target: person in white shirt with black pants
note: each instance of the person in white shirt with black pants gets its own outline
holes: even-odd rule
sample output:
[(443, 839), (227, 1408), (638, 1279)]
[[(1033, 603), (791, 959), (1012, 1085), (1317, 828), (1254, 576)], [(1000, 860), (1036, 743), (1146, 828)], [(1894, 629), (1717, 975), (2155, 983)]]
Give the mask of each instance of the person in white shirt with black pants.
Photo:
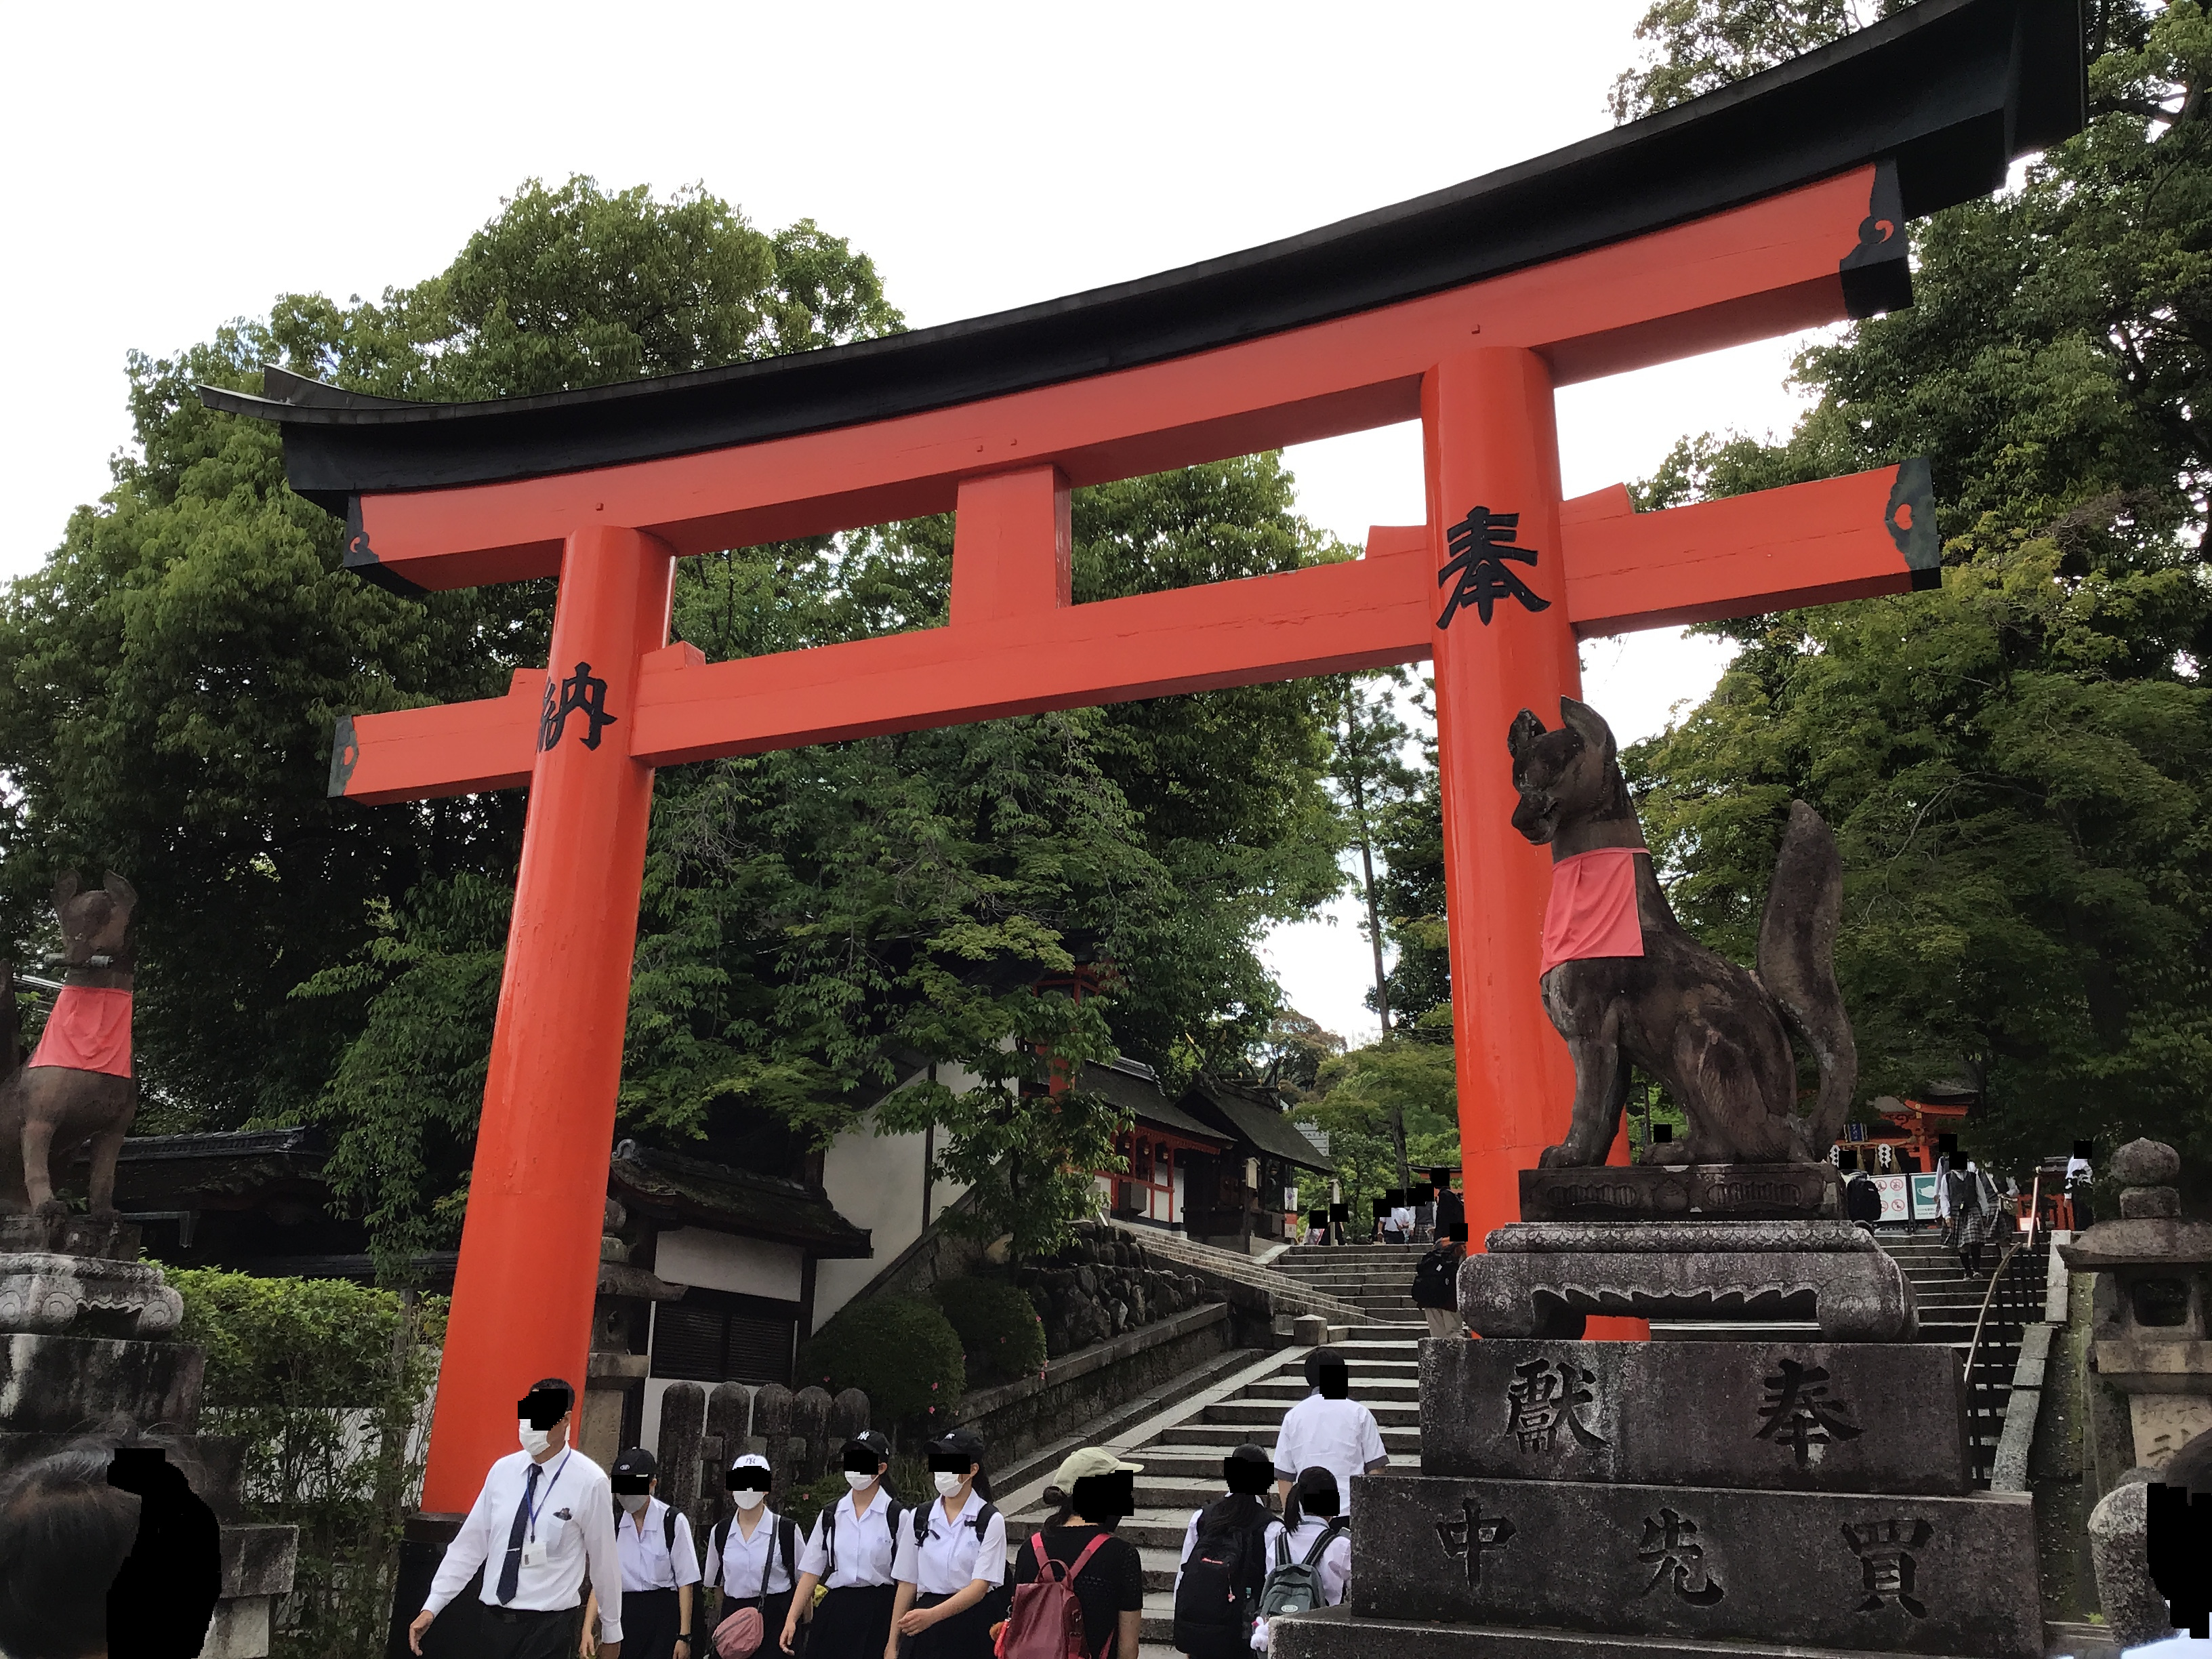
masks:
[(742, 1607), (750, 1605), (761, 1610), (764, 1647), (774, 1645), (791, 1613), (798, 1576), (795, 1522), (769, 1508), (767, 1500), (772, 1484), (772, 1470), (765, 1456), (749, 1453), (734, 1459), (724, 1478), (734, 1507), (710, 1529), (704, 1583), (720, 1590), (722, 1599), (713, 1629)]
[[(653, 1496), (657, 1482), (657, 1461), (650, 1451), (638, 1446), (622, 1452), (610, 1471), (610, 1484), (621, 1512), (616, 1519), (627, 1650), (630, 1659), (691, 1659), (704, 1648), (695, 1634), (696, 1602), (701, 1574), (688, 1517)], [(596, 1589), (588, 1601), (580, 1652), (583, 1659), (593, 1659), (599, 1647), (593, 1632)]]
[(937, 1498), (899, 1530), (894, 1575), (897, 1582), (893, 1638), (884, 1650), (884, 1659), (990, 1659), (994, 1648), (990, 1628), (1006, 1616), (1002, 1591), (1006, 1572), (1006, 1525), (991, 1498), (988, 1477), (981, 1468), (986, 1449), (979, 1437), (966, 1430), (955, 1430), (931, 1442), (928, 1460)]
[(1382, 1468), (1389, 1462), (1374, 1414), (1364, 1404), (1349, 1399), (1348, 1365), (1342, 1356), (1323, 1349), (1309, 1357), (1316, 1391), (1292, 1407), (1280, 1425), (1273, 1460), (1279, 1495), (1287, 1504), (1294, 1481), (1309, 1467), (1326, 1468), (1335, 1477), (1340, 1495), (1351, 1493), (1353, 1477)]
[(799, 1558), (800, 1577), (781, 1629), (781, 1645), (784, 1654), (795, 1654), (800, 1620), (818, 1583), (829, 1591), (815, 1610), (807, 1646), (814, 1659), (875, 1659), (890, 1641), (895, 1599), (893, 1571), (896, 1532), (908, 1511), (884, 1483), (890, 1455), (890, 1442), (882, 1433), (870, 1431), (847, 1442), (842, 1458), (849, 1492), (820, 1514)]
[(484, 1640), (470, 1659), (564, 1659), (576, 1643), (586, 1566), (594, 1585), (607, 1587), (598, 1605), (599, 1659), (619, 1659), (623, 1638), (621, 1571), (612, 1517), (615, 1507), (608, 1477), (597, 1465), (567, 1444), (574, 1392), (565, 1380), (541, 1380), (517, 1406), (521, 1449), (493, 1463), (478, 1498), (446, 1552), (422, 1609), (409, 1627), (410, 1646), (417, 1656), (432, 1622), (482, 1568)]

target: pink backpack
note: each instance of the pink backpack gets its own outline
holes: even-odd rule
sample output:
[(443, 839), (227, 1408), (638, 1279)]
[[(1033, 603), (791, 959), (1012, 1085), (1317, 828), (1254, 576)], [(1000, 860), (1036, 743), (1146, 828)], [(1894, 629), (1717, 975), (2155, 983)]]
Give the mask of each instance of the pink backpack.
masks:
[(994, 1651), (998, 1659), (1091, 1659), (1080, 1604), (1071, 1585), (1110, 1534), (1103, 1532), (1086, 1545), (1072, 1565), (1064, 1565), (1047, 1554), (1042, 1530), (1030, 1535), (1039, 1570), (1036, 1579), (1015, 1588), (1008, 1618), (1000, 1627)]

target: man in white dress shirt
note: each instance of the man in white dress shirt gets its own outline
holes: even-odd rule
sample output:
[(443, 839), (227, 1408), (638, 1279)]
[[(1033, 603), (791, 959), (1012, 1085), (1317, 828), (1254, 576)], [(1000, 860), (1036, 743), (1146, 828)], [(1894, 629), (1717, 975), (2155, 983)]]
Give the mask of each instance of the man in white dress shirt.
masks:
[(622, 1576), (612, 1519), (614, 1506), (608, 1475), (567, 1443), (574, 1395), (568, 1382), (553, 1377), (538, 1382), (518, 1405), (520, 1450), (495, 1462), (471, 1510), (445, 1554), (423, 1607), (410, 1626), (410, 1646), (417, 1656), (431, 1624), (481, 1568), (484, 1638), (470, 1659), (564, 1659), (576, 1644), (586, 1567), (599, 1594), (599, 1659), (620, 1659)]
[(1304, 1469), (1317, 1467), (1328, 1469), (1336, 1480), (1340, 1493), (1350, 1493), (1352, 1476), (1382, 1468), (1389, 1461), (1375, 1417), (1366, 1406), (1348, 1397), (1348, 1368), (1343, 1357), (1323, 1350), (1313, 1361), (1316, 1392), (1294, 1405), (1284, 1417), (1273, 1459), (1279, 1494), (1286, 1504), (1293, 1484)]

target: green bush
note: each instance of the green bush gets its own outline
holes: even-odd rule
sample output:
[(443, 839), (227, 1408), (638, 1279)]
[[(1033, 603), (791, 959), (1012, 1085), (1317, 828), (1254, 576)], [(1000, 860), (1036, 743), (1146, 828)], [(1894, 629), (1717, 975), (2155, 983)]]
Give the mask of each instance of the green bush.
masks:
[(842, 1309), (800, 1352), (797, 1386), (818, 1383), (834, 1394), (848, 1388), (859, 1388), (870, 1397), (872, 1421), (883, 1427), (951, 1425), (966, 1382), (961, 1340), (942, 1311), (933, 1303), (917, 1297), (881, 1297)]
[(1043, 1327), (1025, 1292), (1004, 1279), (967, 1276), (937, 1284), (934, 1293), (968, 1357), (1000, 1381), (1037, 1375), (1046, 1364), (1047, 1348)]
[(381, 1654), (404, 1515), (419, 1497), (422, 1451), (446, 1305), (443, 1297), (411, 1304), (398, 1295), (342, 1281), (258, 1278), (217, 1269), (166, 1269), (185, 1304), (180, 1338), (207, 1351), (200, 1430), (243, 1439), (240, 1497), (251, 1518), (300, 1528), (296, 1579), (271, 1651), (281, 1659), (369, 1659)]

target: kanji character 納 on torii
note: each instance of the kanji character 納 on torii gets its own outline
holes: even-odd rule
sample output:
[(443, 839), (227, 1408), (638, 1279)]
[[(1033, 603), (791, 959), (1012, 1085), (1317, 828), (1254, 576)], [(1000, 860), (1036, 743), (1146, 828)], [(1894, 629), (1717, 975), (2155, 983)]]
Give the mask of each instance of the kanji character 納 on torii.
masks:
[[(1567, 150), (1307, 236), (1073, 300), (864, 343), (653, 381), (486, 404), (435, 406), (361, 397), (271, 369), (262, 398), (205, 390), (214, 405), (283, 422), (292, 484), (349, 520), (348, 566), (405, 591), (559, 574), (550, 667), (518, 673), (507, 697), (342, 720), (332, 753), (331, 791), (365, 805), (528, 786), (527, 821), (423, 1498), (428, 1511), (463, 1509), (491, 1459), (512, 1449), (512, 1402), (536, 1376), (580, 1373), (587, 1337), (654, 767), (1012, 714), (1434, 659), (1460, 1104), (1472, 1236), (1517, 1216), (1517, 1175), (1564, 1127), (1574, 1079), (1535, 992), (1547, 854), (1514, 834), (1504, 735), (1513, 713), (1577, 690), (1577, 638), (1923, 587), (1938, 580), (1929, 470), (1920, 462), (1669, 511), (1637, 514), (1621, 488), (1562, 501), (1552, 396), (1556, 386), (1910, 302), (1905, 219), (1996, 187), (2012, 157), (2075, 131), (2081, 118), (2081, 47), (2071, 0), (1932, 0), (1805, 58)], [(1079, 605), (1069, 603), (1069, 489), (1417, 417), (1425, 434), (1427, 526), (1375, 531), (1358, 562)], [(938, 629), (712, 665), (667, 634), (676, 558), (948, 510), (957, 514), (950, 619)]]

